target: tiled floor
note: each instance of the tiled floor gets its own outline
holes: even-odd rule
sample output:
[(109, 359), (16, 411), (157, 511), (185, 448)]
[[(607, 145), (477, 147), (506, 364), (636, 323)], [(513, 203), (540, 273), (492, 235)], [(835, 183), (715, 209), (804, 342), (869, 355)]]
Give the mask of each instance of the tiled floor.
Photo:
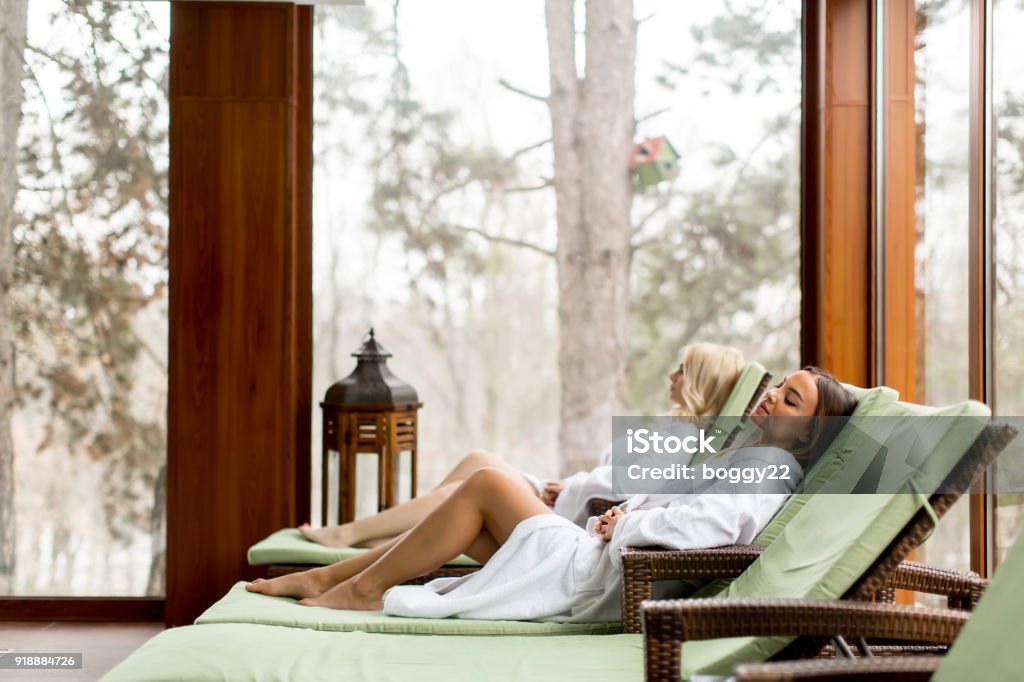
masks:
[(0, 649), (12, 649), (12, 653), (23, 652), (47, 652), (60, 653), (81, 652), (83, 656), (83, 668), (79, 670), (54, 671), (50, 670), (0, 670), (0, 680), (39, 682), (43, 680), (61, 682), (96, 680), (120, 662), (143, 643), (163, 629), (161, 623), (72, 623), (50, 622), (0, 622)]

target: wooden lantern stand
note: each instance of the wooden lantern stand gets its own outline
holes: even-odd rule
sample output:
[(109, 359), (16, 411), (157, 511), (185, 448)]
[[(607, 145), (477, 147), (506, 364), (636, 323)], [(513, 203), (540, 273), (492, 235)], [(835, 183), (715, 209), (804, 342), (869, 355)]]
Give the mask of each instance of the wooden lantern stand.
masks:
[(422, 405), (414, 388), (391, 373), (386, 364), (389, 353), (377, 342), (372, 328), (360, 348), (353, 354), (358, 360), (355, 370), (347, 377), (333, 384), (327, 391), (321, 406), (323, 413), (322, 448), (322, 524), (327, 525), (331, 483), (329, 473), (330, 454), (335, 451), (339, 456), (339, 477), (338, 524), (355, 520), (357, 459), (360, 454), (376, 455), (378, 462), (377, 498), (379, 512), (398, 504), (398, 483), (401, 452), (411, 452), (411, 496), (416, 497), (417, 471), (418, 410)]
[(398, 504), (398, 484), (401, 452), (409, 452), (411, 457), (411, 473), (410, 496), (415, 498), (417, 489), (417, 412), (422, 403), (411, 403), (396, 405), (355, 405), (337, 406), (321, 403), (324, 412), (322, 470), (322, 518), (326, 524), (329, 502), (330, 482), (328, 474), (330, 451), (339, 452), (339, 480), (338, 523), (345, 523), (355, 519), (356, 495), (356, 465), (359, 454), (376, 454), (378, 461), (378, 477), (377, 488), (378, 512)]

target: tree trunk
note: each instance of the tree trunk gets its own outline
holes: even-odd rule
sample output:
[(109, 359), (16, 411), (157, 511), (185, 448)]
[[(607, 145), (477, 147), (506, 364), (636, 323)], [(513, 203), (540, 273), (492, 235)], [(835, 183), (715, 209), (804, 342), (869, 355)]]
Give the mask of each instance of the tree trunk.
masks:
[(611, 439), (611, 417), (624, 406), (629, 287), (632, 184), (628, 169), (635, 125), (634, 113), (636, 26), (631, 2), (620, 0), (586, 0), (585, 76), (579, 77), (575, 57), (574, 0), (546, 0), (550, 77), (549, 103), (554, 151), (554, 186), (557, 204), (561, 398), (560, 465), (563, 474), (592, 467), (601, 448)]
[(162, 464), (159, 469), (158, 475), (154, 484), (154, 503), (150, 523), (151, 551), (151, 560), (145, 595), (155, 597), (164, 596), (165, 592), (166, 554), (166, 464)]
[(9, 299), (13, 275), (13, 250), (14, 202), (18, 185), (17, 163), (18, 159), (17, 138), (22, 116), (21, 109), (23, 98), (22, 81), (27, 25), (27, 0), (0, 0), (0, 145), (0, 594), (9, 594), (12, 589), (15, 566), (14, 469), (14, 456), (11, 423), (14, 400), (14, 355), (12, 325), (10, 320)]

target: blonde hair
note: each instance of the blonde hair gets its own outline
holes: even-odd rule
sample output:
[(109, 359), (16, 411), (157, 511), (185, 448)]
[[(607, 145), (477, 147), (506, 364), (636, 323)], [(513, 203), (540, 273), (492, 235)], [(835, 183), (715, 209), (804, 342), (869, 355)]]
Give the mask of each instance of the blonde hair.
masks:
[(683, 347), (680, 352), (680, 359), (682, 374), (681, 395), (682, 403), (674, 408), (671, 414), (675, 416), (692, 417), (718, 416), (742, 371), (745, 361), (741, 352), (737, 349), (710, 343), (694, 343)]

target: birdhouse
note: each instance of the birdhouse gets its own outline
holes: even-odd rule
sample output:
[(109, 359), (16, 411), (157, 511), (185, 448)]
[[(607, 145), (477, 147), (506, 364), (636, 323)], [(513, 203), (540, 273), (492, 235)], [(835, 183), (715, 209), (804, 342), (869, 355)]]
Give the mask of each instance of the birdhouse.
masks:
[(321, 404), (323, 415), (322, 454), (322, 518), (325, 525), (328, 521), (329, 493), (331, 487), (329, 463), (332, 456), (338, 458), (338, 523), (354, 521), (356, 496), (356, 462), (359, 455), (375, 455), (378, 460), (377, 498), (379, 511), (398, 503), (398, 485), (399, 457), (404, 451), (411, 454), (411, 495), (416, 496), (417, 412), (422, 405), (414, 388), (391, 373), (385, 362), (392, 355), (376, 341), (372, 327), (361, 347), (351, 354), (358, 359), (353, 373), (329, 387)]
[(647, 187), (655, 185), (672, 177), (676, 173), (679, 155), (666, 137), (661, 136), (654, 138), (650, 138), (636, 144), (630, 166), (638, 190), (642, 190)]

